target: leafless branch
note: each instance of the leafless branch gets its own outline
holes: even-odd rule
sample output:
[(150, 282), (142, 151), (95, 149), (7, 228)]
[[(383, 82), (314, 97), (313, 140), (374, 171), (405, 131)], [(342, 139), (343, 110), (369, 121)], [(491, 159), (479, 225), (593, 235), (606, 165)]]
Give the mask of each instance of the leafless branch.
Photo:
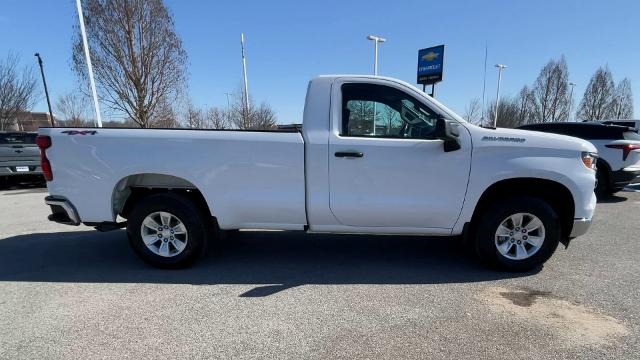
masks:
[[(161, 0), (83, 0), (87, 34), (95, 76), (100, 97), (111, 109), (121, 112), (141, 127), (153, 126), (153, 117), (158, 115), (163, 102), (171, 102), (184, 87), (187, 56), (180, 39), (174, 31), (174, 25), (171, 15)], [(83, 50), (80, 35), (75, 36), (73, 50), (73, 63), (74, 69), (81, 79), (86, 80), (87, 76)]]
[(5, 60), (0, 60), (0, 130), (4, 130), (15, 123), (19, 126), (18, 121), (18, 113), (31, 110), (39, 95), (36, 84), (36, 80), (31, 67), (25, 67), (21, 70), (18, 69), (19, 59), (17, 55), (9, 53)]

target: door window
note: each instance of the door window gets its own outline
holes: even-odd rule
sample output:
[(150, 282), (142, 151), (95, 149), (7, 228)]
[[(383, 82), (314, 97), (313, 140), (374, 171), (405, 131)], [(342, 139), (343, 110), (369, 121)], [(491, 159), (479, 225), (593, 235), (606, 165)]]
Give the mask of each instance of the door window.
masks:
[(354, 83), (342, 85), (342, 136), (428, 139), (432, 139), (438, 117), (436, 113), (414, 98), (397, 89), (382, 85)]

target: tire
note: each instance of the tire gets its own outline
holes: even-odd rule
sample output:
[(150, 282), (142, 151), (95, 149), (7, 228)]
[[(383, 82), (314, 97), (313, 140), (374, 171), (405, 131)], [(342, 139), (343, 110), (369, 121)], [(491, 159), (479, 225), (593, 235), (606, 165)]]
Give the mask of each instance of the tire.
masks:
[[(508, 198), (504, 201), (496, 201), (485, 209), (477, 224), (475, 238), (476, 251), (480, 258), (489, 265), (502, 270), (517, 272), (529, 271), (539, 268), (552, 256), (558, 245), (561, 236), (560, 223), (557, 214), (545, 201), (535, 197), (520, 196)], [(510, 219), (516, 219), (521, 215), (521, 228)], [(524, 228), (531, 228), (531, 232), (526, 232)], [(532, 239), (542, 237), (542, 241)], [(534, 228), (539, 222), (541, 226)], [(532, 244), (539, 243), (537, 247)]]
[(609, 173), (607, 169), (603, 167), (598, 167), (596, 172), (597, 184), (595, 191), (597, 197), (609, 196), (616, 192), (611, 187), (609, 180)]
[[(127, 231), (130, 243), (133, 248), (140, 258), (149, 264), (159, 268), (183, 268), (192, 265), (203, 253), (207, 242), (208, 230), (212, 222), (208, 216), (202, 211), (188, 198), (179, 194), (171, 193), (163, 193), (151, 195), (142, 199), (131, 209), (127, 221)], [(158, 241), (152, 242), (154, 236), (158, 237)], [(145, 244), (145, 239), (150, 245)]]

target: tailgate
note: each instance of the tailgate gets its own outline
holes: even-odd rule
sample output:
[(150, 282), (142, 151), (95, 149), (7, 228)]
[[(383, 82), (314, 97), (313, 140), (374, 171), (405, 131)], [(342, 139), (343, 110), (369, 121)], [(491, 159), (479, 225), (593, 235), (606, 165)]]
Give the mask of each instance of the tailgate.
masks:
[(28, 161), (27, 162), (35, 161), (36, 163), (39, 162), (39, 150), (35, 144), (23, 145), (14, 145), (0, 144), (0, 163), (6, 163), (8, 162), (15, 163)]

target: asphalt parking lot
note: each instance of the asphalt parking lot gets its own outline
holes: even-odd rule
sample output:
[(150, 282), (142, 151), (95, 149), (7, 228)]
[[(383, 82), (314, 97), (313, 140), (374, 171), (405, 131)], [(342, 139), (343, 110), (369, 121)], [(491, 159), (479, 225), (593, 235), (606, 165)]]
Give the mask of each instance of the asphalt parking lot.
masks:
[(640, 352), (640, 193), (629, 190), (600, 202), (591, 232), (558, 251), (542, 270), (533, 273), (509, 274), (486, 269), (448, 238), (313, 235), (277, 232), (243, 232), (219, 246), (212, 246), (209, 252), (194, 268), (167, 272), (146, 266), (130, 251), (124, 231), (99, 233), (90, 228), (59, 225), (47, 222), (48, 208), (43, 205), (46, 188), (17, 188), (0, 192), (0, 359), (39, 358), (335, 358), (358, 359), (371, 358), (404, 359), (445, 358), (469, 359), (486, 358), (582, 358), (637, 359)]

